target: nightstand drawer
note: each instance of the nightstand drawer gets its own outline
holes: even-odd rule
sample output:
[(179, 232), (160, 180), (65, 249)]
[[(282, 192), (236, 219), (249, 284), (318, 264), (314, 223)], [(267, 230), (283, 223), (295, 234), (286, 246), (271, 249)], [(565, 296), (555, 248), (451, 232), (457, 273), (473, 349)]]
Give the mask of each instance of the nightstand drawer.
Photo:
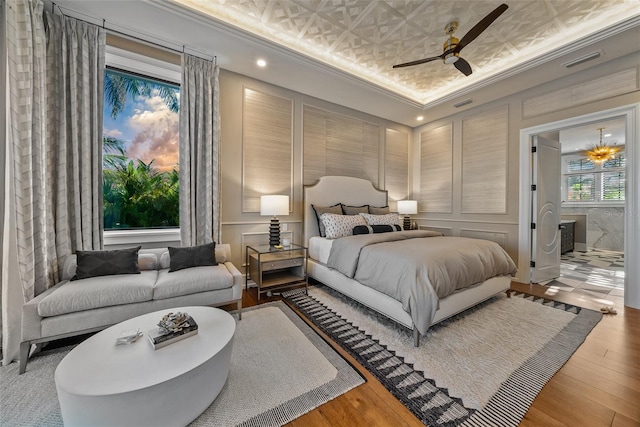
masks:
[(304, 259), (302, 258), (289, 258), (291, 259), (286, 259), (270, 261), (263, 261), (262, 266), (262, 271), (267, 271), (288, 268), (294, 267), (298, 267), (303, 265)]

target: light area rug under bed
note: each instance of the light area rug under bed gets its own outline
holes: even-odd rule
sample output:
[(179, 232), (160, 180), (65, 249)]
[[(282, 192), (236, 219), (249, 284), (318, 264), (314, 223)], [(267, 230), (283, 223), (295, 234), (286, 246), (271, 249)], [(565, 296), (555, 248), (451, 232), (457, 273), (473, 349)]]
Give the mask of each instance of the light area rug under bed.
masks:
[[(310, 327), (282, 301), (243, 310), (242, 319), (237, 325), (228, 380), (216, 399), (203, 414), (189, 425), (193, 426), (279, 426), (292, 420), (357, 386), (365, 382), (363, 377), (337, 353)], [(30, 369), (23, 375), (17, 375), (18, 363), (0, 368), (0, 381), (2, 385), (0, 426), (63, 426), (54, 380), (54, 371), (59, 362), (71, 350), (72, 346), (43, 352), (33, 358)], [(131, 345), (149, 345), (145, 338)], [(167, 402), (172, 401), (168, 395)]]
[(387, 318), (324, 286), (312, 286), (308, 296), (291, 291), (287, 297), (301, 312), (350, 353), (426, 425), (459, 426), (491, 425), (498, 426), (516, 426), (521, 421), (529, 406), (544, 385), (571, 356), (602, 317), (601, 313), (573, 306), (520, 294), (510, 298), (500, 295), (430, 328), (420, 347), (413, 346), (410, 332)]

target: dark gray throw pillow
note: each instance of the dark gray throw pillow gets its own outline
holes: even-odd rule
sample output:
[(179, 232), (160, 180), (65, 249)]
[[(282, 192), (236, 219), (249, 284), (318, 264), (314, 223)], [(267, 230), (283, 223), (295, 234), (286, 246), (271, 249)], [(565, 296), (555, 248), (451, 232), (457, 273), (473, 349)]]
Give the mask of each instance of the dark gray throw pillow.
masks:
[(142, 246), (137, 246), (139, 247), (116, 250), (90, 251), (76, 251), (77, 259), (77, 264), (76, 275), (70, 280), (77, 280), (100, 276), (124, 274), (140, 274), (138, 263), (138, 252)]
[(187, 268), (202, 266), (217, 266), (218, 264), (215, 258), (215, 242), (204, 244), (205, 245), (186, 247), (168, 247), (170, 258), (170, 267), (169, 272), (172, 272)]

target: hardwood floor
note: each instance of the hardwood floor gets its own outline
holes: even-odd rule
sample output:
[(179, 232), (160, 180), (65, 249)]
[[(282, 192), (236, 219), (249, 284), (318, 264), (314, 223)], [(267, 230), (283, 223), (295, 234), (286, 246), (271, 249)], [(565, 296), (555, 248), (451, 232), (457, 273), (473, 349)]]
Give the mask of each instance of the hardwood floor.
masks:
[[(523, 419), (521, 426), (640, 426), (640, 311), (616, 304), (618, 315), (606, 315), (589, 335), (583, 344), (542, 390)], [(337, 351), (366, 377), (367, 382), (293, 421), (286, 425), (294, 427), (337, 426), (422, 426), (421, 422), (397, 400), (363, 367), (325, 335), (314, 327)], [(599, 311), (601, 304), (588, 295), (578, 292), (558, 292), (553, 295), (544, 294), (549, 290), (543, 286), (512, 283), (512, 289)], [(256, 288), (244, 293), (243, 302), (245, 307), (256, 305)], [(279, 297), (263, 298), (260, 303), (279, 299)]]

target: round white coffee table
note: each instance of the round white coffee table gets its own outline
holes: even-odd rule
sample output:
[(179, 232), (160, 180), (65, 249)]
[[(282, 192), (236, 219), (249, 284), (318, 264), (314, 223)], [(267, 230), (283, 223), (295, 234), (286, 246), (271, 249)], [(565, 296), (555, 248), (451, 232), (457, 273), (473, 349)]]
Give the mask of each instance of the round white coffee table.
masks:
[[(134, 318), (115, 325), (87, 339), (72, 350), (60, 363), (55, 372), (55, 380), (64, 426), (185, 426), (199, 416), (216, 398), (227, 379), (236, 324), (234, 318), (227, 312), (216, 308), (195, 306), (166, 309)], [(197, 334), (154, 351), (146, 335), (157, 323), (164, 314), (177, 311), (188, 312), (199, 325)], [(115, 346), (115, 341), (122, 331), (139, 329), (146, 334), (133, 344)]]

